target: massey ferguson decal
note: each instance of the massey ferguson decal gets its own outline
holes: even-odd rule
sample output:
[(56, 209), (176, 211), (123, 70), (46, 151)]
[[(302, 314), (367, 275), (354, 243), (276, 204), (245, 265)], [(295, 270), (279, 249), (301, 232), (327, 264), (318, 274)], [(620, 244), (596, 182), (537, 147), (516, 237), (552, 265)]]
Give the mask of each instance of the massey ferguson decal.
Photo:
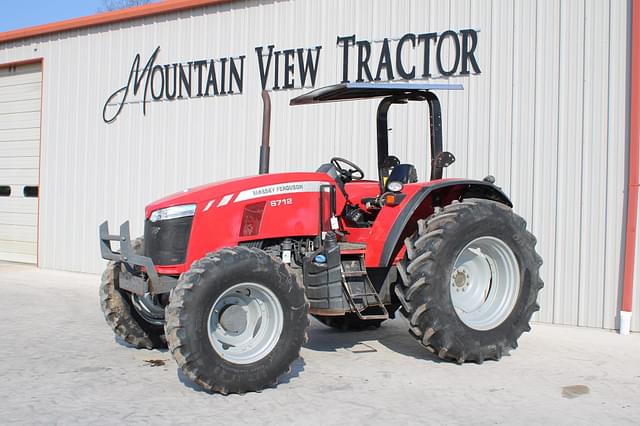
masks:
[(277, 184), (261, 187), (251, 189), (240, 192), (233, 203), (252, 199), (281, 194), (286, 194), (308, 192), (319, 192), (322, 185), (326, 185), (326, 182), (318, 181), (302, 181), (298, 182), (294, 182), (283, 184)]
[[(358, 39), (356, 35), (338, 36), (336, 40), (337, 61), (341, 66), (334, 79), (328, 83), (339, 81), (343, 83), (424, 79), (481, 73), (476, 54), (478, 43), (478, 32), (472, 29), (463, 29), (458, 31), (448, 30), (441, 33), (407, 33), (398, 38), (387, 38), (371, 41)], [(154, 101), (165, 101), (242, 94), (246, 55), (160, 64), (156, 63), (160, 50), (158, 46), (142, 66), (141, 55), (137, 54), (133, 61), (125, 84), (108, 96), (103, 108), (103, 119), (105, 123), (113, 123), (128, 103), (142, 103), (142, 115), (146, 115), (147, 103)], [(276, 49), (275, 45), (255, 48), (255, 69), (263, 89), (275, 91), (315, 87), (317, 74), (320, 64), (322, 46), (306, 48)]]

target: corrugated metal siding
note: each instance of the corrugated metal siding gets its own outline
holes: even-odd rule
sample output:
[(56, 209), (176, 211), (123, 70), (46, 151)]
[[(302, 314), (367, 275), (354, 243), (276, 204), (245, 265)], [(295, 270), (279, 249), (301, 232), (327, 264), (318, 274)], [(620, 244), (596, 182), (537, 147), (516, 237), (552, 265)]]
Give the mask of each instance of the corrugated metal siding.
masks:
[[(446, 175), (480, 178), (490, 173), (513, 198), (516, 210), (527, 219), (539, 241), (538, 248), (544, 258), (540, 321), (610, 328), (616, 327), (621, 281), (625, 178), (628, 2), (622, 1), (448, 1), (444, 0), (331, 1), (293, 0), (270, 2), (241, 2), (72, 32), (0, 46), (0, 63), (37, 56), (45, 56), (40, 257), (42, 267), (98, 272), (102, 267), (96, 244), (97, 225), (105, 217), (115, 224), (131, 218), (134, 232), (142, 233), (143, 206), (153, 199), (200, 183), (256, 173), (261, 123), (260, 83), (254, 47), (275, 44), (277, 49), (323, 45), (316, 88), (341, 80), (341, 59), (335, 36), (356, 34), (358, 39), (377, 40), (373, 58), (383, 37), (398, 38), (406, 32), (419, 33), (471, 27), (480, 31), (477, 55), (482, 74), (449, 79), (465, 84), (465, 92), (443, 93), (445, 147), (459, 158)], [(288, 100), (303, 90), (273, 92), (272, 171), (313, 169), (334, 155), (345, 156), (362, 165), (369, 175), (375, 175), (375, 102), (289, 108)], [(127, 105), (115, 124), (105, 125), (100, 116), (105, 98), (124, 83), (136, 52), (145, 60), (160, 45), (159, 63), (245, 54), (244, 95), (151, 103), (144, 118), (139, 104)], [(427, 173), (426, 105), (396, 108), (391, 112), (392, 148), (399, 157), (413, 160), (424, 179)], [(633, 328), (640, 331), (640, 314), (636, 314)], [(404, 59), (419, 61), (417, 51)], [(351, 76), (355, 71), (355, 60), (351, 57)]]
[[(610, 3), (609, 18), (609, 43), (611, 47), (607, 58), (609, 67), (608, 85), (609, 89), (608, 99), (607, 174), (606, 212), (604, 291), (603, 315), (605, 328), (618, 328), (618, 314), (624, 262), (620, 260), (624, 252), (624, 225), (626, 221), (626, 214), (619, 214), (620, 205), (626, 207), (625, 201), (626, 193), (626, 176), (622, 169), (626, 170), (628, 138), (627, 130), (628, 122), (628, 109), (627, 100), (630, 75), (628, 75), (630, 43), (628, 39), (628, 25), (624, 25), (630, 18), (630, 7), (627, 2), (615, 1)], [(640, 309), (636, 309), (636, 320), (640, 320)], [(640, 330), (640, 321), (636, 321), (635, 330)], [(625, 102), (620, 101), (625, 97)]]

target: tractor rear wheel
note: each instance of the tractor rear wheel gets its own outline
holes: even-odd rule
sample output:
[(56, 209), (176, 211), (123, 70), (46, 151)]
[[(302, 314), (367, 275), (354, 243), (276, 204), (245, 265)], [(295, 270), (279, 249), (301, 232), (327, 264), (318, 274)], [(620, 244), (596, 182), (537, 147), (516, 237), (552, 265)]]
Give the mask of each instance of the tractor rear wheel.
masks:
[(403, 306), (401, 310), (410, 321), (410, 333), (439, 358), (458, 362), (473, 361), (481, 363), (486, 359), (499, 359), (510, 350), (517, 348), (517, 340), (523, 332), (530, 330), (529, 322), (533, 313), (540, 309), (536, 300), (543, 283), (538, 273), (542, 260), (535, 250), (536, 238), (526, 230), (526, 222), (506, 205), (483, 199), (470, 199), (439, 208), (427, 220), (418, 220), (418, 230), (405, 240), (406, 256), (397, 268), (404, 283), (396, 286), (395, 291)]
[[(120, 262), (109, 262), (102, 276), (100, 291), (100, 297), (101, 307), (107, 323), (111, 326), (115, 334), (138, 349), (166, 348), (166, 340), (164, 336), (164, 307), (156, 297), (149, 295), (139, 296), (118, 288), (118, 279), (123, 270)], [(143, 238), (138, 238), (132, 242), (132, 247), (135, 253), (143, 254)]]
[(379, 328), (384, 320), (379, 319), (377, 320), (365, 320), (361, 319), (354, 313), (347, 313), (343, 316), (331, 316), (313, 315), (316, 319), (325, 325), (332, 328), (347, 331), (357, 331), (375, 328)]
[(178, 365), (188, 378), (208, 391), (225, 394), (257, 391), (277, 383), (278, 377), (287, 372), (293, 362), (298, 358), (300, 349), (306, 338), (309, 305), (306, 299), (304, 289), (281, 261), (256, 248), (237, 247), (223, 249), (208, 255), (194, 263), (189, 271), (181, 276), (170, 297), (165, 328), (169, 347)]

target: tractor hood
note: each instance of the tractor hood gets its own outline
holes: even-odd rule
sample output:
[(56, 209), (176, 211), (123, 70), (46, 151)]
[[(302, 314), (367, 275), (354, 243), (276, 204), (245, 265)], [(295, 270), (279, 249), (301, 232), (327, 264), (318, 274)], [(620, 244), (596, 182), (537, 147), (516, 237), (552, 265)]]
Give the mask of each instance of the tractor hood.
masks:
[(323, 182), (332, 183), (333, 179), (325, 173), (307, 172), (299, 172), (295, 173), (276, 173), (231, 179), (187, 189), (155, 201), (145, 207), (145, 218), (149, 218), (153, 211), (169, 207), (190, 204), (197, 204), (196, 211), (202, 211), (209, 203), (209, 207), (232, 202), (240, 196), (246, 196), (248, 190), (252, 198), (271, 195), (278, 192), (283, 193), (292, 192), (287, 185), (301, 184), (307, 182)]

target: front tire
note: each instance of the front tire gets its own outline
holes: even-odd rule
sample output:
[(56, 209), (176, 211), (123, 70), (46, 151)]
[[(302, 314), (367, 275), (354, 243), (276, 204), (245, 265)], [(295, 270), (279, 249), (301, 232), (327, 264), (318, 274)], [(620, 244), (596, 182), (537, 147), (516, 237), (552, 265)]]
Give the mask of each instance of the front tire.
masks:
[(536, 300), (543, 283), (538, 273), (542, 260), (535, 250), (536, 238), (526, 230), (526, 222), (507, 206), (493, 201), (481, 199), (470, 199), (440, 208), (428, 219), (418, 221), (418, 230), (404, 242), (407, 250), (404, 260), (397, 266), (404, 284), (396, 286), (395, 291), (403, 306), (402, 312), (410, 322), (410, 333), (429, 350), (443, 359), (459, 362), (474, 361), (481, 364), (485, 359), (500, 359), (502, 355), (517, 347), (517, 340), (523, 332), (530, 330), (529, 322), (533, 313), (540, 310)]
[(177, 286), (172, 291), (167, 311), (166, 334), (170, 350), (179, 366), (188, 378), (208, 391), (225, 394), (257, 391), (277, 383), (278, 377), (287, 372), (292, 362), (298, 358), (301, 346), (306, 340), (306, 331), (309, 321), (307, 316), (309, 307), (303, 288), (282, 262), (255, 248), (237, 247), (224, 249), (210, 254), (194, 263), (189, 271), (181, 276)]
[[(122, 263), (110, 261), (103, 274), (99, 291), (101, 307), (106, 321), (117, 336), (121, 337), (123, 340), (139, 349), (145, 349), (167, 348), (166, 341), (164, 335), (164, 309), (159, 301), (148, 295), (141, 297), (118, 288), (118, 282), (120, 274), (124, 273)], [(132, 248), (135, 254), (143, 254), (143, 238), (138, 238), (132, 242)]]

